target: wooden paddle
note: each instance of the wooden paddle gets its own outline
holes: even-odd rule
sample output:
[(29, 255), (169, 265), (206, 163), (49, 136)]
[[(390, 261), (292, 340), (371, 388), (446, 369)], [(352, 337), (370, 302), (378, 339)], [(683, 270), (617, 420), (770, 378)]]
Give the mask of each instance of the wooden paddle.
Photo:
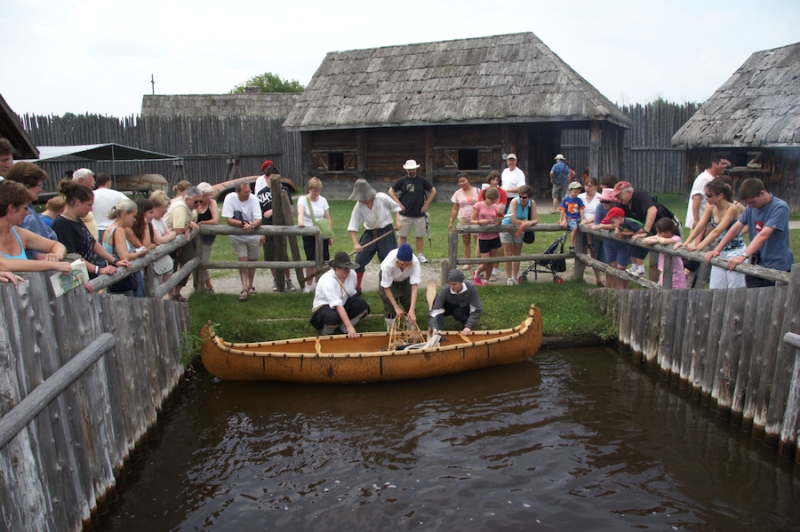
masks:
[[(435, 280), (429, 279), (427, 283), (426, 291), (426, 295), (429, 308), (429, 313), (432, 309), (432, 306), (435, 300), (437, 293)], [(427, 331), (428, 339), (430, 339), (432, 335), (432, 330), (429, 328)]]
[[(323, 274), (330, 270), (331, 266), (327, 265), (321, 269), (316, 271), (312, 274), (305, 277), (298, 281), (302, 284), (315, 277)], [(366, 248), (382, 239), (391, 234), (393, 234), (394, 230), (385, 233), (362, 246), (362, 250)], [(349, 258), (353, 256), (358, 252), (354, 251), (348, 254)]]
[(432, 310), (432, 306), (435, 300), (437, 293), (435, 280), (431, 279), (427, 283), (427, 288), (426, 286), (427, 291), (426, 295), (429, 308), (429, 311)]

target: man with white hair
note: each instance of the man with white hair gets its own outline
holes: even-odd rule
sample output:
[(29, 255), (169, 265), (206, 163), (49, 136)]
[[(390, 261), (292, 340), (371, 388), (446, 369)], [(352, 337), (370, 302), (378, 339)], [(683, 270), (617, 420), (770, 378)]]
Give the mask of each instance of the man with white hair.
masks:
[[(72, 178), (77, 184), (85, 186), (94, 192), (95, 182), (94, 173), (89, 169), (85, 168), (81, 168), (73, 172)], [(86, 217), (82, 218), (81, 219), (96, 241), (101, 242), (100, 238), (99, 231), (93, 212), (89, 212)]]
[(510, 204), (511, 199), (518, 197), (519, 193), (519, 188), (527, 184), (525, 174), (521, 169), (517, 167), (517, 157), (513, 152), (507, 155), (506, 162), (508, 166), (501, 174), (501, 187), (506, 193)]
[[(179, 196), (173, 199), (169, 206), (168, 212), (164, 218), (168, 228), (174, 231), (179, 237), (182, 233), (190, 243), (180, 248), (175, 263), (175, 271), (193, 259), (196, 254), (195, 248), (196, 240), (191, 242), (191, 231), (199, 228), (195, 221), (197, 217), (196, 209), (202, 198), (202, 192), (197, 186), (188, 186), (182, 198)], [(178, 285), (173, 288), (170, 299), (182, 302), (187, 301), (180, 293), (189, 278), (185, 278)]]

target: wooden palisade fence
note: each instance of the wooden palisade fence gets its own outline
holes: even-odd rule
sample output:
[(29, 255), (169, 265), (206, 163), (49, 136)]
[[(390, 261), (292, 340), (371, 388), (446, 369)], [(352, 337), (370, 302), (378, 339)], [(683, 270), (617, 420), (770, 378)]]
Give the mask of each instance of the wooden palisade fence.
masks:
[[(776, 287), (753, 289), (673, 290), (615, 269), (592, 258), (583, 252), (582, 238), (576, 238), (575, 253), (521, 255), (512, 258), (523, 261), (564, 259), (574, 259), (573, 279), (582, 280), (586, 266), (593, 267), (646, 289), (632, 290), (596, 289), (592, 294), (601, 301), (601, 310), (612, 315), (617, 326), (619, 344), (622, 350), (631, 352), (633, 362), (643, 364), (715, 412), (785, 456), (795, 455), (795, 460), (800, 464), (800, 449), (797, 445), (800, 426), (800, 288), (800, 266), (795, 265), (791, 274), (745, 264), (737, 266), (736, 271), (775, 281)], [(449, 239), (449, 259), (443, 267), (443, 283), (446, 278), (446, 270), (467, 264), (507, 262), (507, 257), (467, 259), (458, 258), (459, 234), (468, 233), (515, 231), (511, 226), (477, 226), (459, 225)], [(665, 254), (665, 270), (672, 271), (672, 256), (679, 256), (686, 260), (703, 260), (704, 254), (660, 245), (637, 245)], [(558, 224), (539, 224), (525, 231), (565, 231)], [(581, 231), (605, 238), (617, 239), (606, 231), (592, 231), (581, 225)], [(727, 268), (727, 261), (715, 258), (711, 264)], [(671, 284), (671, 276), (667, 275), (664, 283)]]
[(10, 284), (0, 285), (0, 318), (5, 325), (0, 330), (0, 412), (0, 489), (1, 529), (47, 531), (88, 530), (109, 501), (114, 499), (116, 482), (129, 468), (130, 462), (156, 426), (158, 413), (184, 373), (180, 358), (182, 335), (190, 329), (187, 304), (153, 298), (135, 298), (87, 292), (82, 286), (55, 299), (49, 283), (49, 273), (30, 273), (16, 288)]
[(800, 349), (782, 339), (788, 334), (798, 334), (800, 330), (800, 268), (794, 265), (789, 285), (755, 289), (701, 290), (627, 290), (623, 291), (597, 290), (597, 297), (608, 300), (605, 306), (615, 316), (620, 347), (631, 352), (633, 361), (645, 364), (702, 404), (714, 410), (719, 417), (726, 419), (782, 455), (796, 454), (795, 458), (800, 464), (800, 453), (796, 453), (798, 433), (798, 406), (800, 387)]

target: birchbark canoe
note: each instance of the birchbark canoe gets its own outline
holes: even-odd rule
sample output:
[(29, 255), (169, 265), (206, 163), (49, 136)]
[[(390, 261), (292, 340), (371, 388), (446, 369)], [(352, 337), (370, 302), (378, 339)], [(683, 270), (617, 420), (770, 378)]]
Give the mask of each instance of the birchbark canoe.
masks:
[(201, 359), (206, 369), (213, 375), (223, 380), (262, 380), (307, 383), (340, 383), (392, 381), (433, 377), (524, 361), (536, 354), (542, 344), (542, 319), (540, 310), (532, 304), (528, 315), (519, 326), (504, 330), (475, 331), (469, 337), (454, 331), (443, 331), (440, 346), (431, 348), (387, 351), (379, 350), (388, 346), (388, 332), (361, 333), (355, 340), (343, 335), (323, 336), (255, 343), (229, 343), (214, 334), (211, 328), (204, 326), (201, 332), (202, 340)]

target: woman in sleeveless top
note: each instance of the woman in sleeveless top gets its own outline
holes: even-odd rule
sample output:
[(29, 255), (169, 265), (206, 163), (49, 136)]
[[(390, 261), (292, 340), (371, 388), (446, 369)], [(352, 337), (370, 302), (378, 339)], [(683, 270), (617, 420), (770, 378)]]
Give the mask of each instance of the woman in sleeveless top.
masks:
[[(0, 270), (5, 272), (46, 271), (54, 270), (64, 273), (70, 273), (71, 269), (70, 264), (62, 261), (67, 253), (65, 247), (57, 241), (50, 240), (18, 226), (28, 214), (27, 207), (31, 200), (31, 196), (24, 185), (13, 181), (5, 180), (0, 183)], [(34, 250), (40, 252), (40, 260), (27, 260), (26, 249)], [(2, 277), (13, 282), (16, 277), (3, 274)]]
[[(138, 210), (137, 204), (128, 198), (121, 201), (110, 209), (107, 217), (114, 222), (107, 227), (103, 235), (103, 246), (106, 252), (117, 258), (130, 262), (147, 254), (148, 250), (144, 247), (136, 248), (128, 241), (125, 231), (133, 226)], [(139, 271), (131, 275), (135, 282), (126, 278), (111, 287), (111, 292), (126, 292), (132, 289), (134, 297), (145, 297), (143, 272)]]
[[(511, 200), (508, 211), (503, 221), (504, 225), (508, 224), (518, 226), (532, 226), (538, 224), (538, 211), (533, 197), (533, 189), (528, 185), (522, 185), (518, 191), (518, 197)], [(521, 253), (524, 236), (517, 236), (513, 233), (501, 233), (501, 240), (503, 244), (504, 254), (508, 256), (517, 256)], [(505, 262), (505, 267), (508, 285), (518, 284), (519, 261)]]
[[(740, 208), (732, 202), (733, 198), (733, 190), (725, 176), (716, 178), (707, 184), (705, 188), (705, 193), (708, 204), (699, 222), (695, 224), (690, 235), (684, 243), (676, 244), (675, 249), (684, 246), (691, 251), (700, 251), (710, 245), (715, 246), (721, 241), (731, 226), (735, 224), (741, 214)], [(745, 288), (745, 275), (712, 265), (710, 283), (710, 289), (729, 288)], [(739, 234), (720, 254), (720, 258), (727, 259), (743, 255), (746, 247), (743, 237)], [(705, 254), (705, 262), (710, 262), (713, 253), (709, 252)], [(704, 237), (706, 229), (710, 224), (712, 231)]]
[[(201, 182), (198, 187), (202, 193), (202, 198), (196, 209), (198, 214), (197, 219), (198, 225), (218, 225), (220, 217), (218, 207), (216, 202), (212, 197), (214, 193), (214, 189), (209, 183)], [(209, 261), (216, 235), (201, 235), (200, 240), (199, 255), (204, 263)], [(210, 278), (209, 271), (205, 269), (200, 269), (200, 277), (204, 290), (209, 293), (214, 292)]]

